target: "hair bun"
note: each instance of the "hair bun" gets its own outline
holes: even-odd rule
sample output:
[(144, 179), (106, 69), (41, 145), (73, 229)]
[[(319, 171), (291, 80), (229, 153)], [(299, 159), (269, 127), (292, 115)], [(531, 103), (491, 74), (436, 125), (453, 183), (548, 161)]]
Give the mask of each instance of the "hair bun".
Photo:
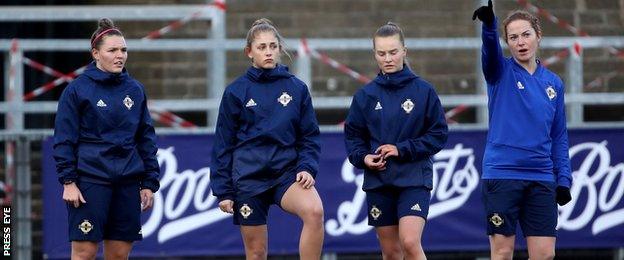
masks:
[(252, 27), (263, 24), (267, 24), (274, 27), (274, 25), (269, 19), (265, 18), (261, 18), (253, 22), (252, 26), (250, 27)]
[(98, 22), (98, 27), (104, 29), (115, 28), (114, 24), (112, 20), (108, 18), (101, 18)]

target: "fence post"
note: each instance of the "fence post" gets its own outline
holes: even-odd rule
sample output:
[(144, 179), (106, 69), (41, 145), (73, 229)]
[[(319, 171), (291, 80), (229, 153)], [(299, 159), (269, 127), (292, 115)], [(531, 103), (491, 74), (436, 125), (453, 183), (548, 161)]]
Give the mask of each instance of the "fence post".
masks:
[[(582, 49), (581, 45), (579, 43), (575, 43), (573, 46), (569, 47), (569, 52), (570, 54), (566, 62), (566, 80), (567, 92), (575, 95), (583, 93), (583, 72)], [(569, 105), (567, 110), (571, 124), (577, 125), (583, 122), (583, 107), (582, 103), (574, 102)]]
[[(218, 0), (214, 2), (221, 4), (219, 10), (211, 22), (211, 30), (207, 36), (210, 37), (215, 41), (217, 47), (214, 49), (208, 52), (206, 64), (208, 72), (207, 85), (207, 99), (219, 100), (226, 86), (226, 50), (225, 41), (226, 37), (225, 0)], [(207, 127), (215, 126), (216, 124), (218, 112), (215, 110), (211, 111), (207, 110)]]
[(14, 205), (16, 209), (16, 222), (15, 230), (16, 242), (15, 247), (17, 250), (17, 259), (24, 260), (32, 259), (32, 217), (31, 210), (32, 198), (30, 158), (30, 141), (26, 136), (22, 135), (15, 139), (17, 144), (16, 147), (16, 178), (15, 201)]
[(312, 78), (311, 59), (304, 47), (302, 42), (300, 40), (297, 50), (297, 57), (295, 61), (295, 70), (297, 77), (303, 81), (308, 87), (310, 92), (312, 92)]

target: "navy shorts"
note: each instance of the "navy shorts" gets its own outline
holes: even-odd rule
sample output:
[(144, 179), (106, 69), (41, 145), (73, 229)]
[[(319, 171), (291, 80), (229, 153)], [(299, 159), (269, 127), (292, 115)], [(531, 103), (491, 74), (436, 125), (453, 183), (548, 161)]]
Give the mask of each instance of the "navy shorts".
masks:
[(424, 187), (383, 187), (381, 188), (366, 191), (368, 215), (368, 225), (373, 226), (387, 226), (398, 225), (400, 218), (406, 216), (419, 216), (426, 220), (427, 218), (430, 202), (431, 191)]
[(274, 204), (281, 208), (281, 202), (282, 198), (288, 189), (296, 180), (296, 175), (294, 174), (286, 178), (275, 186), (264, 192), (249, 198), (234, 201), (234, 212), (233, 223), (236, 225), (251, 226), (266, 225), (267, 221), (268, 212), (271, 205)]
[(556, 236), (556, 228), (558, 215), (556, 201), (555, 182), (518, 180), (496, 179), (486, 179), (482, 181), (482, 196), (487, 216), (487, 235), (498, 234), (509, 236), (515, 235), (517, 222), (519, 222), (524, 236)]
[(77, 184), (86, 202), (81, 204), (77, 209), (72, 205), (67, 205), (68, 213), (69, 241), (89, 241), (98, 242), (104, 240), (134, 241), (142, 239), (140, 215), (141, 212), (140, 187), (138, 182), (125, 184), (109, 185), (92, 183), (83, 181)]

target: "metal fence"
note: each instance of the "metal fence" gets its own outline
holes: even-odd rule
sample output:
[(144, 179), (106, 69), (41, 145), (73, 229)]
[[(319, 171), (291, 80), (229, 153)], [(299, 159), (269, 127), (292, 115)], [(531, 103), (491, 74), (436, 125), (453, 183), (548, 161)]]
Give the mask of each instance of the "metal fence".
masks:
[[(207, 126), (190, 129), (157, 128), (158, 134), (179, 133), (204, 133), (213, 131), (220, 96), (226, 84), (226, 51), (239, 51), (245, 44), (245, 39), (226, 39), (225, 10), (213, 5), (129, 6), (54, 6), (0, 7), (0, 22), (19, 21), (23, 22), (42, 21), (94, 21), (102, 17), (128, 21), (147, 21), (187, 19), (193, 13), (192, 19), (210, 20), (211, 26), (206, 39), (128, 39), (127, 43), (134, 51), (147, 52), (188, 51), (207, 52), (207, 78), (205, 99), (168, 99), (152, 100), (151, 106), (176, 112), (201, 111), (207, 114)], [(23, 70), (24, 53), (35, 51), (60, 51), (83, 52), (89, 44), (87, 40), (55, 39), (18, 39), (16, 47), (11, 39), (0, 39), (0, 51), (6, 52), (4, 66), (6, 78), (4, 87), (6, 100), (0, 102), (0, 113), (5, 114), (6, 128), (0, 131), (0, 141), (4, 141), (7, 161), (6, 184), (15, 187), (15, 217), (17, 233), (14, 247), (20, 259), (31, 259), (32, 237), (31, 216), (31, 194), (30, 143), (52, 135), (52, 129), (25, 129), (24, 124), (24, 114), (52, 114), (56, 112), (57, 101), (24, 101)], [(596, 49), (611, 46), (619, 48), (624, 47), (624, 36), (605, 36), (588, 38), (570, 37), (548, 37), (540, 43), (542, 49), (569, 49), (570, 54), (567, 59), (565, 79), (568, 90), (566, 96), (569, 112), (569, 126), (574, 127), (624, 127), (624, 122), (592, 123), (583, 121), (583, 106), (595, 104), (624, 104), (624, 93), (583, 93), (583, 55), (575, 50), (575, 43), (585, 49)], [(295, 61), (296, 74), (313, 89), (312, 80), (312, 56), (305, 53), (305, 49), (320, 51), (327, 50), (362, 51), (371, 49), (370, 39), (333, 39), (286, 39), (287, 44), (294, 51), (299, 52)], [(477, 93), (466, 95), (440, 95), (441, 103), (447, 107), (464, 105), (478, 108), (477, 123), (452, 125), (451, 129), (472, 128), (487, 128), (487, 99), (482, 77), (479, 73), (477, 81), (480, 85)], [(410, 50), (473, 50), (477, 53), (482, 45), (479, 37), (469, 38), (450, 38), (406, 39), (406, 44)], [(351, 96), (313, 97), (315, 109), (347, 109), (350, 103)], [(322, 126), (324, 131), (340, 131), (338, 126)], [(480, 59), (475, 59), (475, 67), (480, 69)]]

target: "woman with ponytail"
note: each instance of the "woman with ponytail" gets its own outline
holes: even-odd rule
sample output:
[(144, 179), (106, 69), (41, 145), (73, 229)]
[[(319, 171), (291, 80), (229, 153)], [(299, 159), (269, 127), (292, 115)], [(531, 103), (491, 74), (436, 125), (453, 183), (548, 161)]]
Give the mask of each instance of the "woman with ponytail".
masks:
[(288, 54), (284, 49), (284, 42), (276, 28), (269, 20), (263, 18), (254, 22), (247, 34), (247, 43), (244, 50), (251, 63), (246, 72), (225, 89), (220, 105), (213, 148), (210, 184), (214, 195), (218, 198), (220, 210), (232, 214), (234, 225), (240, 225), (247, 259), (267, 259), (267, 216), (270, 205), (274, 204), (286, 211), (299, 217), (303, 222), (299, 243), (300, 259), (319, 259), (324, 237), (322, 201), (314, 185), (318, 171), (320, 150), (319, 129), (307, 86), (288, 71), (288, 68), (280, 63), (281, 53)]
[(390, 22), (378, 29), (373, 37), (373, 48), (374, 56), (380, 71), (377, 77), (363, 87), (355, 94), (345, 122), (345, 140), (349, 160), (356, 167), (364, 170), (364, 180), (363, 189), (367, 194), (368, 224), (375, 227), (384, 259), (427, 259), (421, 244), (421, 237), (428, 214), (432, 185), (432, 157), (445, 146), (448, 131), (441, 103), (432, 85), (413, 73), (406, 63), (407, 53), (403, 33), (398, 25)]
[(147, 107), (147, 100), (143, 85), (129, 75), (125, 67), (127, 59), (127, 47), (123, 34), (110, 19), (102, 18), (91, 38), (91, 54), (94, 61), (88, 66), (84, 73), (71, 82), (63, 92), (59, 101), (55, 122), (54, 143), (54, 155), (59, 182), (63, 185), (63, 200), (67, 201), (69, 236), (72, 248), (71, 259), (95, 259), (99, 242), (104, 241), (104, 259), (127, 259), (134, 241), (142, 239), (140, 217), (141, 211), (150, 208), (153, 202), (153, 193), (159, 189), (159, 167), (156, 157), (157, 148), (155, 143), (156, 137), (152, 121)]

